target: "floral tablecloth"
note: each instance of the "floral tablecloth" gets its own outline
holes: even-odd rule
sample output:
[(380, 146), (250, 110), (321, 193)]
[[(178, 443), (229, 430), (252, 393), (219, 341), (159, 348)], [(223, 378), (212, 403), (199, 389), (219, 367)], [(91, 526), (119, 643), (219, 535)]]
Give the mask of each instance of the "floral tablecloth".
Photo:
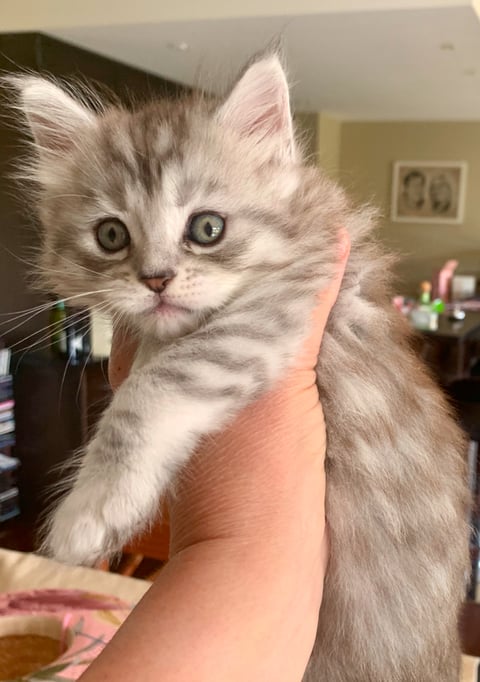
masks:
[(78, 590), (45, 589), (10, 593), (0, 595), (0, 636), (11, 634), (37, 634), (49, 636), (59, 640), (62, 653), (58, 659), (35, 672), (20, 679), (24, 680), (46, 680), (53, 682), (76, 680), (88, 666), (99, 654), (105, 645), (112, 637), (130, 611), (131, 606), (116, 598)]
[(0, 549), (0, 634), (6, 634), (14, 629), (16, 633), (36, 633), (63, 639), (65, 651), (56, 664), (42, 671), (41, 675), (29, 679), (53, 682), (76, 679), (89, 662), (95, 658), (133, 607), (150, 587), (151, 583), (88, 568), (66, 566), (49, 559), (31, 554)]

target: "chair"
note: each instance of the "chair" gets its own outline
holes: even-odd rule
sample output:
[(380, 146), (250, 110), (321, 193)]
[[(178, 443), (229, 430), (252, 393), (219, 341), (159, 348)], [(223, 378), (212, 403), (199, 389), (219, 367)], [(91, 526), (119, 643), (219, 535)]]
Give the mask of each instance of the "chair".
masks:
[(480, 603), (470, 602), (464, 604), (460, 618), (459, 629), (463, 653), (471, 656), (480, 657)]
[(470, 439), (469, 448), (469, 482), (474, 501), (471, 516), (472, 533), (471, 544), (472, 576), (467, 595), (469, 599), (475, 599), (477, 586), (479, 579), (479, 564), (480, 504), (480, 470), (479, 461), (480, 425), (480, 376), (454, 381), (446, 389), (456, 408), (462, 425)]
[(139, 568), (143, 561), (148, 559), (157, 561), (155, 562), (160, 565), (168, 561), (169, 555), (169, 541), (170, 537), (168, 519), (162, 516), (162, 520), (157, 522), (152, 528), (130, 542), (127, 546), (123, 548), (123, 555), (118, 572), (124, 575), (133, 576)]
[(169, 545), (170, 537), (168, 511), (165, 505), (159, 520), (147, 531), (135, 538), (123, 548), (121, 558), (116, 562), (103, 561), (96, 567), (102, 570), (113, 571), (122, 575), (133, 577), (139, 577), (152, 580), (163, 564), (169, 560)]

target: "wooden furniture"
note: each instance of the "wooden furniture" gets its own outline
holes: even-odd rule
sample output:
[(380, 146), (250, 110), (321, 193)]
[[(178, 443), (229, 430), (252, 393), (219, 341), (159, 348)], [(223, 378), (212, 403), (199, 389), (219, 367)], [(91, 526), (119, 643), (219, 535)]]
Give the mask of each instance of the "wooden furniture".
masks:
[(169, 544), (170, 536), (168, 518), (168, 514), (165, 506), (160, 520), (154, 524), (152, 528), (138, 537), (133, 539), (123, 550), (123, 556), (116, 569), (118, 573), (128, 576), (149, 577), (154, 576), (159, 569), (169, 558)]
[[(36, 352), (13, 359), (17, 425), (17, 444), (15, 453), (21, 462), (19, 481), (22, 519), (6, 528), (0, 536), (0, 545), (17, 549), (34, 550), (34, 527), (47, 509), (53, 487), (68, 475), (68, 463), (73, 453), (86, 443), (97, 421), (110, 400), (112, 395), (107, 378), (107, 362), (95, 362), (67, 366), (67, 360), (50, 352)], [(116, 570), (124, 575), (133, 575), (145, 559), (153, 559), (156, 567), (168, 559), (169, 542), (168, 515), (164, 512), (161, 519), (152, 529), (133, 541), (125, 549), (123, 558)], [(111, 568), (105, 563), (103, 568)]]
[(31, 518), (38, 518), (45, 511), (53, 486), (65, 478), (68, 468), (68, 462), (75, 451), (86, 443), (90, 433), (99, 416), (112, 397), (106, 374), (106, 363), (96, 362), (67, 366), (67, 359), (48, 352), (31, 352), (13, 359), (14, 388), (16, 404), (16, 427), (17, 439), (15, 454), (21, 461), (19, 476), (20, 504), (22, 513)]
[(459, 419), (469, 439), (469, 482), (472, 495), (472, 506), (470, 520), (472, 529), (470, 547), (472, 572), (468, 592), (468, 598), (474, 601), (480, 576), (479, 568), (480, 552), (479, 540), (480, 526), (480, 461), (479, 457), (480, 437), (480, 377), (455, 381), (447, 387), (447, 391), (457, 411)]
[(461, 615), (459, 627), (462, 645), (462, 652), (467, 655), (480, 657), (480, 603), (472, 602), (465, 602)]
[(421, 354), (441, 383), (445, 385), (455, 380), (468, 376), (473, 363), (480, 355), (480, 312), (468, 311), (463, 321), (451, 321), (446, 313), (439, 316), (438, 330), (424, 330), (420, 332), (423, 343)]

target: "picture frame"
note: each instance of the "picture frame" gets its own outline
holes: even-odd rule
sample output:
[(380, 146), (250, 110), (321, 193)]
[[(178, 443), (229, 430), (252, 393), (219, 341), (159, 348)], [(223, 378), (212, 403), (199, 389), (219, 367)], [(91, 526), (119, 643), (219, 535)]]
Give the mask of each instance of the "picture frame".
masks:
[(391, 201), (391, 222), (446, 224), (462, 224), (464, 216), (468, 164), (462, 161), (396, 161), (393, 166)]

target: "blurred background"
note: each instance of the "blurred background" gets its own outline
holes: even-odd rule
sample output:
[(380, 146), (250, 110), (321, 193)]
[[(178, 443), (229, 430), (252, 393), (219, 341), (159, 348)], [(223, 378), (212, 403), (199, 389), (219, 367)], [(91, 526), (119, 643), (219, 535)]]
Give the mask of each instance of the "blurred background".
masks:
[[(0, 14), (0, 73), (30, 70), (60, 77), (80, 77), (106, 86), (123, 100), (154, 95), (170, 96), (199, 85), (214, 93), (220, 92), (247, 60), (281, 34), (289, 70), (296, 122), (305, 139), (310, 159), (343, 185), (358, 201), (378, 205), (382, 216), (377, 229), (379, 239), (400, 256), (396, 267), (395, 304), (420, 331), (417, 339), (418, 351), (430, 364), (437, 378), (459, 405), (469, 404), (474, 416), (469, 420), (466, 409), (460, 414), (471, 439), (470, 469), (472, 489), (478, 493), (477, 462), (480, 416), (479, 366), (480, 310), (478, 283), (480, 272), (480, 2), (461, 0), (247, 0), (238, 3), (214, 0), (163, 2), (148, 0), (121, 3), (112, 1), (2, 0)], [(111, 330), (108, 320), (84, 318), (81, 326), (69, 322), (69, 310), (28, 286), (29, 260), (41, 241), (35, 217), (9, 176), (23, 145), (4, 96), (0, 103), (0, 333), (5, 347), (0, 356), (0, 451), (6, 455), (0, 499), (0, 521), (16, 517), (16, 525), (0, 525), (0, 545), (31, 550), (35, 524), (44, 507), (47, 485), (62, 475), (49, 473), (86, 440), (111, 394), (105, 377)], [(472, 395), (457, 386), (460, 380), (475, 383)], [(476, 546), (472, 543), (472, 566), (476, 566)]]

